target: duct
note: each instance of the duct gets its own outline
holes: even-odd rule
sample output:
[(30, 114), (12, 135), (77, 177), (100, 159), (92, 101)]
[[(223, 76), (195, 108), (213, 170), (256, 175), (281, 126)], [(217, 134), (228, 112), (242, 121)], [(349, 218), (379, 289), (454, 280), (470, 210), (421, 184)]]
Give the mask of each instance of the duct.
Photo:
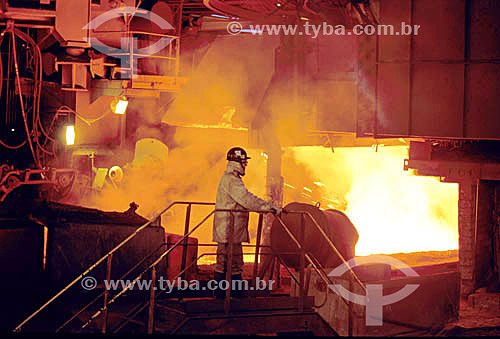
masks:
[(90, 21), (90, 0), (74, 0), (70, 1), (56, 1), (56, 16), (55, 27), (60, 39), (61, 46), (66, 47), (83, 47), (87, 48), (91, 46), (88, 42), (88, 37), (89, 31), (82, 28)]

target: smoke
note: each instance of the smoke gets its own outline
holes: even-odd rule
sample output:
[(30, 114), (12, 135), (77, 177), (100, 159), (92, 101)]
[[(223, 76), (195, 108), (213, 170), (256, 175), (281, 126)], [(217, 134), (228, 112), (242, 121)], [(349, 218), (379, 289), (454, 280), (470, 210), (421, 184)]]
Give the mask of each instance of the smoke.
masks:
[[(154, 137), (169, 146), (168, 155), (147, 156), (124, 166), (124, 180), (117, 185), (105, 185), (101, 192), (86, 199), (84, 205), (105, 210), (124, 211), (132, 200), (139, 205), (138, 213), (150, 219), (173, 201), (191, 201), (214, 202), (219, 179), (226, 166), (225, 154), (229, 148), (236, 146), (246, 147), (251, 158), (244, 181), (249, 191), (261, 197), (265, 195), (266, 156), (261, 150), (248, 149), (248, 125), (258, 119), (257, 127), (265, 128), (269, 126), (275, 129), (282, 144), (307, 144), (306, 130), (315, 127), (310, 114), (301, 111), (290, 98), (290, 86), (277, 86), (265, 101), (263, 117), (254, 118), (274, 71), (274, 48), (277, 41), (252, 36), (242, 37), (217, 37), (171, 106), (161, 101), (142, 105), (137, 100), (135, 110), (140, 113), (136, 121), (136, 138)], [(282, 174), (285, 180), (284, 195), (285, 204), (294, 201), (314, 204), (319, 203), (322, 208), (337, 208), (345, 211), (359, 231), (358, 254), (406, 252), (418, 250), (443, 250), (457, 248), (457, 185), (440, 183), (432, 178), (412, 177), (402, 169), (406, 148), (383, 148), (378, 152), (368, 149), (346, 149), (336, 148), (333, 154), (329, 148), (315, 147), (284, 148), (282, 159)], [(185, 207), (177, 206), (162, 216), (162, 223), (167, 232), (180, 234), (184, 233)], [(212, 218), (193, 235), (201, 243), (212, 243)], [(190, 226), (196, 225), (211, 211), (211, 207), (193, 207)], [(158, 125), (176, 125), (175, 134), (166, 138)], [(256, 232), (257, 216), (250, 215), (250, 235), (253, 241)], [(319, 87), (311, 92), (328, 93), (329, 88)], [(161, 110), (168, 105), (166, 114)], [(207, 247), (198, 252), (208, 252)]]
[(198, 65), (194, 65), (194, 69), (187, 83), (177, 97), (172, 107), (164, 117), (162, 122), (174, 124), (179, 122), (186, 124), (218, 125), (222, 122), (224, 113), (227, 111), (227, 107), (234, 107), (235, 111), (232, 121), (234, 127), (247, 127), (252, 119), (262, 98), (274, 71), (274, 49), (278, 39), (266, 37), (244, 36), (239, 37), (225, 36), (218, 36), (212, 44)]
[[(107, 211), (126, 211), (132, 201), (139, 205), (137, 213), (150, 219), (174, 201), (189, 201), (214, 202), (218, 183), (227, 163), (225, 157), (228, 149), (235, 146), (244, 146), (252, 158), (244, 178), (247, 189), (264, 199), (265, 193), (265, 158), (260, 150), (248, 149), (248, 137), (247, 128), (255, 113), (274, 70), (273, 57), (276, 40), (253, 37), (217, 37), (210, 47), (199, 65), (195, 67), (188, 82), (172, 103), (168, 102), (173, 98), (162, 96), (162, 100), (152, 99), (135, 99), (131, 101), (127, 117), (127, 124), (136, 140), (144, 138), (154, 138), (168, 146), (168, 152), (159, 155), (149, 151), (133, 160), (128, 159), (123, 167), (124, 179), (116, 185), (106, 183), (100, 192), (82, 198), (79, 204)], [(183, 234), (185, 225), (186, 206), (176, 206), (162, 216), (162, 224), (169, 233)], [(192, 236), (199, 238), (200, 243), (212, 243), (212, 217)], [(209, 213), (213, 207), (193, 206), (190, 223), (191, 229)], [(250, 234), (253, 239), (258, 218), (252, 215), (250, 219)], [(117, 156), (114, 162), (123, 164), (125, 160)], [(168, 125), (176, 125), (175, 132), (168, 135), (172, 130)], [(206, 252), (214, 249), (201, 248), (199, 252)]]

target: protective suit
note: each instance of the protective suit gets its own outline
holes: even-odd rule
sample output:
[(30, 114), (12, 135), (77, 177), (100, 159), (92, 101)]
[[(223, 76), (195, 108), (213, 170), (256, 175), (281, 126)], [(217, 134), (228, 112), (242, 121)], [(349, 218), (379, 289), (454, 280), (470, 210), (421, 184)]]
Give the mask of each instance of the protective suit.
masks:
[[(269, 212), (273, 207), (271, 204), (255, 196), (247, 190), (241, 178), (245, 173), (245, 168), (239, 162), (233, 161), (229, 161), (226, 169), (220, 180), (216, 198), (216, 209), (234, 209), (243, 211), (241, 212), (234, 212), (233, 255), (232, 270), (233, 274), (241, 274), (243, 263), (242, 242), (249, 242), (248, 226), (249, 214), (248, 210), (256, 210), (265, 212)], [(215, 272), (222, 273), (226, 271), (226, 262), (229, 238), (230, 212), (216, 212), (214, 217), (213, 240), (218, 243), (217, 254), (217, 260), (215, 268)]]
[[(216, 209), (234, 209), (243, 211), (234, 213), (234, 224), (233, 243), (249, 242), (248, 226), (249, 214), (246, 210), (257, 210), (267, 212), (271, 210), (272, 206), (271, 204), (255, 196), (247, 190), (241, 178), (244, 173), (244, 168), (239, 162), (229, 161), (226, 169), (219, 183), (216, 199)], [(213, 241), (220, 243), (226, 243), (229, 241), (228, 237), (230, 218), (230, 212), (216, 212), (214, 218)]]

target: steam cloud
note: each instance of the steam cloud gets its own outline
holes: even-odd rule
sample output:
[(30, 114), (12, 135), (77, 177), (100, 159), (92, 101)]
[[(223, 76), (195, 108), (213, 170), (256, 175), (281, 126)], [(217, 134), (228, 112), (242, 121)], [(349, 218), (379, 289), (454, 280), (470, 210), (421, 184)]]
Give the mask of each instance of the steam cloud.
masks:
[[(248, 147), (247, 129), (252, 120), (273, 72), (274, 44), (252, 36), (233, 38), (216, 38), (217, 48), (209, 48), (201, 62), (193, 72), (189, 82), (163, 117), (161, 122), (171, 124), (222, 125), (226, 123), (228, 106), (235, 108), (231, 126), (241, 129), (179, 128), (174, 137), (175, 146), (169, 150), (167, 159), (150, 157), (126, 166), (124, 179), (117, 188), (110, 185), (105, 186), (101, 194), (86, 200), (81, 204), (101, 209), (124, 211), (132, 200), (139, 205), (138, 213), (149, 219), (174, 200), (205, 201), (214, 202), (218, 181), (226, 166), (225, 154), (229, 148), (237, 145)], [(321, 202), (321, 207), (344, 209), (360, 233), (357, 254), (406, 252), (421, 250), (444, 250), (457, 248), (457, 206), (458, 195), (456, 185), (438, 183), (435, 178), (412, 177), (402, 171), (402, 160), (406, 155), (407, 148), (385, 148), (377, 153), (370, 149), (336, 149), (334, 154), (328, 147), (297, 147), (283, 149), (282, 174), (285, 179), (284, 204), (294, 201), (309, 203)], [(300, 137), (304, 127), (304, 118), (287, 98), (288, 93), (277, 93), (270, 98), (268, 110), (271, 114), (282, 142)], [(249, 190), (258, 196), (265, 197), (266, 159), (261, 150), (248, 149), (251, 160), (244, 180)], [(181, 234), (184, 229), (184, 209), (178, 207), (163, 216), (162, 223), (168, 232)], [(155, 106), (146, 106), (139, 131), (160, 120), (154, 115)], [(211, 243), (212, 221), (208, 220), (206, 225), (193, 235), (202, 243)], [(191, 226), (195, 225), (209, 212), (211, 208), (193, 208)], [(250, 218), (250, 236), (254, 239), (257, 220), (256, 215)]]

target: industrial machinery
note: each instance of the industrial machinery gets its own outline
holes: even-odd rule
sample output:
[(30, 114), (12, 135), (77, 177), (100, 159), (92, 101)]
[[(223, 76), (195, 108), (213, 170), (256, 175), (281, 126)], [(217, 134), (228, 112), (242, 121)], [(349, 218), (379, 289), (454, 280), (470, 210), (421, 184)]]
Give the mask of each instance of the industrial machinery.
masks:
[[(136, 214), (134, 205), (125, 213), (111, 213), (58, 204), (51, 204), (34, 211), (34, 220), (48, 228), (49, 240), (46, 250), (42, 250), (42, 232), (38, 232), (38, 242), (34, 239), (30, 254), (25, 252), (15, 243), (22, 240), (14, 234), (21, 232), (27, 238), (29, 232), (36, 232), (35, 228), (14, 230), (4, 234), (11, 236), (11, 246), (4, 249), (26, 261), (35, 259), (46, 253), (46, 275), (40, 273), (40, 268), (32, 265), (30, 275), (38, 274), (40, 283), (36, 290), (42, 299), (56, 287), (59, 292), (43, 303), (15, 327), (15, 331), (96, 332), (137, 332), (181, 334), (223, 334), (236, 333), (253, 334), (301, 332), (319, 335), (350, 334), (398, 334), (409, 330), (430, 331), (443, 325), (457, 316), (458, 287), (457, 272), (445, 266), (426, 277), (425, 268), (420, 268), (421, 276), (416, 275), (409, 280), (391, 278), (394, 274), (387, 265), (357, 265), (356, 269), (346, 267), (348, 273), (329, 278), (327, 265), (340, 262), (346, 264), (348, 252), (353, 252), (353, 238), (340, 238), (339, 234), (352, 234), (356, 231), (345, 215), (333, 223), (320, 225), (319, 218), (323, 212), (311, 205), (292, 203), (282, 216), (295, 214), (298, 218), (276, 216), (273, 237), (280, 226), (285, 234), (280, 241), (272, 244), (271, 253), (287, 272), (288, 282), (278, 276), (265, 278), (265, 260), (259, 262), (259, 254), (264, 255), (264, 247), (257, 238), (252, 272), (244, 273), (245, 282), (251, 287), (245, 289), (246, 298), (217, 300), (212, 297), (210, 287), (211, 274), (205, 275), (197, 269), (197, 261), (206, 254), (197, 255), (198, 242), (190, 235), (201, 227), (206, 227), (213, 210), (199, 223), (193, 227), (188, 226), (192, 209), (215, 204), (177, 201), (167, 206), (157, 217), (176, 207), (186, 206), (186, 229), (183, 236), (166, 235), (164, 230), (157, 226), (160, 218), (148, 221)], [(397, 304), (398, 309), (437, 306), (431, 316), (416, 321), (407, 317), (407, 312), (391, 312), (388, 325), (382, 328), (371, 328), (361, 324), (362, 308), (333, 294), (332, 284), (355, 285), (358, 292), (374, 281), (383, 282), (391, 292), (411, 282), (423, 285), (416, 296)], [(9, 298), (19, 298), (10, 319), (29, 304), (28, 300), (12, 294)], [(6, 275), (17, 276), (16, 265), (3, 266)], [(432, 291), (433, 283), (445, 288), (438, 298)], [(260, 286), (267, 281), (277, 280), (278, 288)], [(127, 281), (116, 288), (105, 287), (113, 281)], [(300, 232), (301, 225), (305, 226), (307, 238), (301, 238)], [(103, 246), (89, 249), (88, 243), (98, 244), (104, 241)], [(259, 217), (258, 234), (262, 232), (262, 212)], [(140, 286), (148, 279), (151, 285), (146, 289)], [(301, 224), (300, 218), (309, 219), (308, 223)], [(52, 317), (55, 311), (65, 317)], [(302, 256), (297, 265), (292, 261)]]
[[(498, 301), (500, 261), (499, 192), (500, 170), (498, 102), (500, 83), (499, 1), (489, 0), (307, 0), (301, 1), (261, 0), (0, 0), (0, 245), (5, 275), (3, 294), (11, 307), (2, 309), (2, 330), (177, 333), (296, 333), (377, 335), (398, 334), (408, 330), (431, 331), (457, 317), (458, 296)], [(191, 208), (210, 208), (214, 204), (191, 200), (213, 201), (211, 187), (197, 190), (202, 183), (214, 184), (212, 175), (229, 146), (240, 145), (262, 153), (267, 198), (280, 207), (285, 200), (282, 155), (285, 147), (312, 146), (329, 148), (381, 145), (409, 146), (404, 169), (425, 176), (459, 184), (459, 267), (422, 268), (422, 277), (402, 277), (379, 266), (351, 269), (343, 276), (331, 278), (326, 270), (354, 257), (358, 233), (348, 217), (334, 206), (324, 211), (309, 198), (287, 205), (288, 214), (278, 217), (259, 215), (253, 265), (247, 281), (275, 277), (285, 272), (291, 290), (254, 293), (246, 300), (213, 301), (209, 292), (174, 291), (170, 296), (154, 291), (132, 291), (131, 284), (112, 291), (103, 287), (104, 278), (154, 279), (162, 274), (172, 278), (195, 276), (206, 283), (210, 274), (197, 269), (204, 242), (190, 235), (212, 216), (192, 228)], [(365, 284), (379, 282), (391, 292), (407, 283), (426, 285), (411, 298), (389, 310), (391, 325), (377, 330), (363, 326), (363, 308), (332, 294), (328, 284), (335, 282), (362, 294)], [(420, 26), (419, 34), (353, 34), (355, 26), (402, 25)], [(299, 34), (256, 34), (253, 24), (296, 25)], [(305, 35), (307, 25), (344, 25), (346, 35)], [(100, 280), (93, 291), (82, 289), (82, 280), (91, 277)], [(129, 202), (138, 201), (148, 218), (138, 216), (135, 202), (123, 213), (108, 211), (126, 209)], [(412, 322), (400, 308), (416, 309), (422, 317)], [(424, 316), (432, 300), (438, 306), (431, 312), (434, 322)], [(186, 206), (186, 219), (173, 209)], [(235, 34), (228, 29), (231, 22), (242, 29)], [(52, 319), (52, 314), (68, 315), (68, 319)], [(427, 269), (436, 270), (439, 276), (424, 274)]]
[[(342, 256), (345, 260), (349, 260), (355, 256), (355, 246), (358, 239), (358, 234), (354, 226), (346, 215), (340, 211), (331, 209), (322, 211), (318, 207), (307, 204), (299, 203), (289, 203), (284, 209), (288, 212), (309, 212), (322, 228), (330, 240), (340, 252)], [(342, 264), (342, 260), (339, 256), (332, 252), (327, 240), (320, 235), (318, 230), (312, 224), (312, 220), (308, 218), (301, 219), (303, 215), (299, 214), (286, 213), (282, 218), (285, 223), (289, 225), (294, 236), (298, 238), (302, 237), (305, 249), (313, 255), (323, 267), (332, 268), (336, 267)], [(274, 220), (271, 232), (271, 245), (274, 252), (279, 253), (298, 253), (297, 247), (287, 234), (280, 224), (278, 220)], [(300, 259), (297, 255), (289, 254), (280, 254), (287, 266), (298, 269), (300, 265)]]

